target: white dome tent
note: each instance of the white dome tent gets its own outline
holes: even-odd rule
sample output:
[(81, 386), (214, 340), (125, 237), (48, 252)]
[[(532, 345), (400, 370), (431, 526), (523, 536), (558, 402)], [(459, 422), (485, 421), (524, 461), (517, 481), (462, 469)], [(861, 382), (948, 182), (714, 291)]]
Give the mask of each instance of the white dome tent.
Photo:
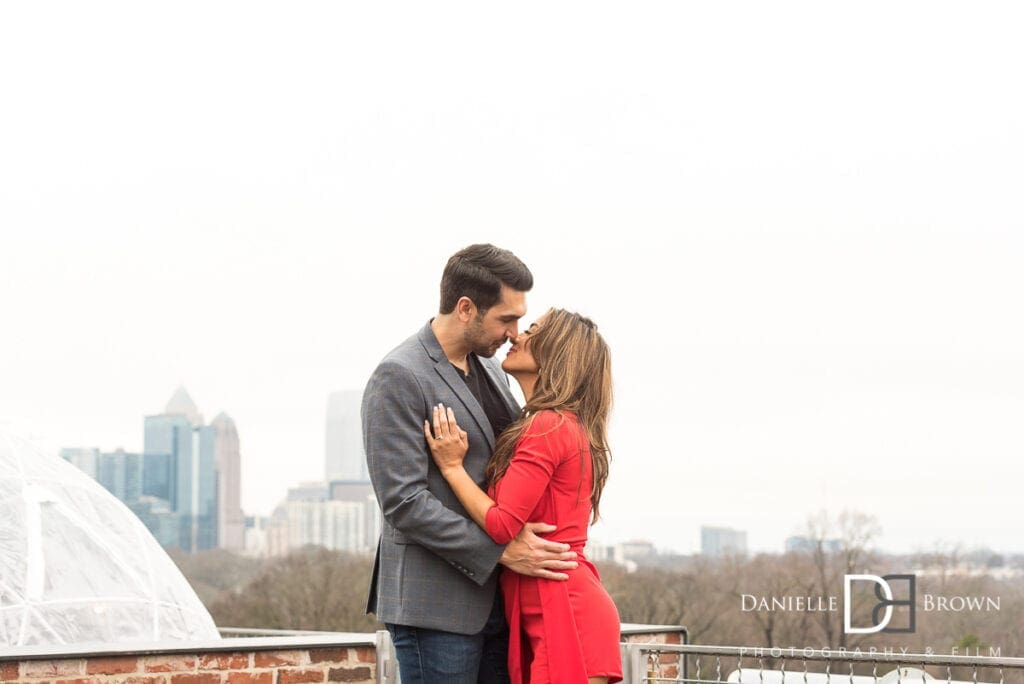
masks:
[(92, 478), (58, 457), (44, 454), (29, 442), (0, 430), (0, 646), (17, 646), (219, 639), (215, 624), (189, 584), (141, 521), (124, 505)]

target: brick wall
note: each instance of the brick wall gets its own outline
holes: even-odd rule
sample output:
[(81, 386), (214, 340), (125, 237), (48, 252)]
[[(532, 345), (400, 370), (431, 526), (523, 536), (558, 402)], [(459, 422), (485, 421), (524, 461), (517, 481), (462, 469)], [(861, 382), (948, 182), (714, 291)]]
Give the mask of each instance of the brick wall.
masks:
[[(644, 664), (645, 671), (641, 675), (648, 677), (675, 679), (679, 673), (679, 655), (674, 653), (666, 653), (649, 657)], [(623, 643), (668, 644), (678, 645), (684, 643), (683, 631), (643, 631), (645, 632), (623, 633)]]
[(0, 682), (23, 682), (35, 684), (102, 684), (108, 682), (131, 684), (286, 684), (303, 682), (347, 682), (371, 684), (375, 681), (375, 646), (353, 646), (299, 648), (284, 650), (244, 650), (217, 652), (158, 654), (134, 654), (38, 659), (24, 657), (18, 660), (0, 661)]

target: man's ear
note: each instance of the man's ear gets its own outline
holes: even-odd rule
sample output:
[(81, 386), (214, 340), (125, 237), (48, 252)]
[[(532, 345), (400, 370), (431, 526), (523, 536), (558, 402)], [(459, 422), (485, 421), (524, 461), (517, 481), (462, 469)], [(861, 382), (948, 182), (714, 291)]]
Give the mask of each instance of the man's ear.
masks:
[(474, 302), (467, 296), (462, 296), (457, 302), (455, 308), (455, 312), (461, 322), (468, 323), (476, 317), (477, 313), (477, 308)]

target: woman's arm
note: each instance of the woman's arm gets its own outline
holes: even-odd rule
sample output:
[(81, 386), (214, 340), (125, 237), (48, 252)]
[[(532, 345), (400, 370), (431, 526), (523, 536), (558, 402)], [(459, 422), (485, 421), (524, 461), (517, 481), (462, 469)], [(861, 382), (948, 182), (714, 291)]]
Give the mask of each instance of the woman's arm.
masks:
[(500, 544), (507, 543), (516, 536), (526, 523), (549, 484), (553, 473), (560, 460), (561, 451), (548, 437), (560, 428), (565, 418), (551, 411), (545, 411), (536, 415), (521, 437), (509, 467), (503, 477), (498, 501), (492, 500), (467, 473), (461, 464), (467, 448), (466, 433), (458, 428), (452, 409), (434, 408), (434, 435), (430, 434), (429, 424), (425, 422), (424, 430), (436, 462), (443, 476), (473, 520), (487, 531), (493, 540)]

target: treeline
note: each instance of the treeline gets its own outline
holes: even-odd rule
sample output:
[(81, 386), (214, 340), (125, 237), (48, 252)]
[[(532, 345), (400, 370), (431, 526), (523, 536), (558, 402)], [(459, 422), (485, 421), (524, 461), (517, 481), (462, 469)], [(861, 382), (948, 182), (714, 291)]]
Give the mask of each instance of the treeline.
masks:
[[(990, 646), (1006, 657), (1023, 654), (1024, 581), (1019, 578), (999, 579), (990, 574), (967, 575), (960, 572), (955, 558), (940, 554), (917, 557), (883, 557), (866, 550), (863, 538), (828, 549), (821, 543), (808, 551), (715, 559), (691, 556), (673, 568), (641, 568), (631, 573), (616, 565), (600, 565), (603, 582), (616, 602), (623, 622), (687, 626), (691, 643), (758, 646), (866, 649), (907, 648), (909, 652), (950, 653), (955, 647), (962, 655), (989, 655)], [(310, 547), (282, 558), (261, 560), (240, 557), (223, 551), (173, 556), (220, 627), (368, 632), (383, 628), (374, 618), (363, 612), (373, 559)], [(926, 565), (932, 569), (917, 576), (917, 609), (914, 633), (845, 634), (843, 627), (844, 574), (904, 574)], [(924, 611), (924, 594), (936, 596), (986, 597), (989, 611)], [(871, 609), (878, 603), (869, 586), (853, 594), (853, 617), (857, 625), (870, 624)], [(808, 597), (800, 610), (763, 610), (762, 597), (770, 606), (772, 597)], [(890, 626), (905, 627), (909, 617), (907, 608), (897, 608)], [(901, 592), (906, 585), (893, 583), (894, 590)], [(992, 610), (992, 599), (998, 599), (998, 610)], [(837, 597), (830, 611), (828, 597)]]

